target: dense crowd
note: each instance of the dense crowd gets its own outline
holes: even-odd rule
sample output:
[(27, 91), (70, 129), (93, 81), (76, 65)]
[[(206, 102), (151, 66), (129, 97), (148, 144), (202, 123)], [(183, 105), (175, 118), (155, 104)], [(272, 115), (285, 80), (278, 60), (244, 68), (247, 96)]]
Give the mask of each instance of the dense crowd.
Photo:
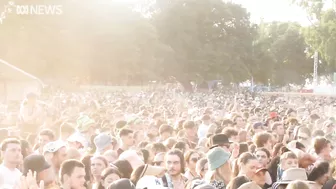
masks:
[(232, 94), (219, 92), (193, 93), (186, 93), (176, 90), (159, 90), (158, 91), (132, 93), (122, 92), (101, 92), (95, 91), (72, 93), (58, 92), (53, 94), (39, 96), (33, 93), (27, 94), (25, 99), (12, 112), (4, 111), (2, 123), (14, 123), (13, 127), (0, 129), (1, 147), (0, 188), (9, 189), (39, 189), (43, 188), (82, 189), (202, 189), (265, 189), (269, 188), (280, 189), (336, 189), (336, 164), (333, 159), (336, 154), (334, 147), (336, 137), (335, 133), (336, 121), (334, 115), (334, 99), (330, 97), (314, 97), (266, 95)]

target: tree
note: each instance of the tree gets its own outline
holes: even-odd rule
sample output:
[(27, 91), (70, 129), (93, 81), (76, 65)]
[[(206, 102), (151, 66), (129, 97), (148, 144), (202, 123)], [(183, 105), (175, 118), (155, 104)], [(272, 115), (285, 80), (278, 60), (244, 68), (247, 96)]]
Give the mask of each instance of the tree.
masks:
[[(304, 29), (304, 33), (305, 39), (307, 43), (310, 47), (310, 56), (315, 52), (313, 51), (318, 51), (321, 57), (324, 64), (320, 65), (319, 73), (320, 72), (328, 74), (336, 71), (336, 54), (334, 53), (336, 49), (336, 38), (334, 37), (336, 33), (336, 14), (335, 10), (331, 7), (327, 7), (326, 4), (327, 1), (323, 0), (295, 0), (294, 2), (301, 6), (307, 13), (308, 17), (312, 21), (312, 25)], [(334, 5), (336, 2), (333, 0)]]
[(304, 83), (306, 78), (310, 77), (313, 70), (313, 65), (311, 60), (306, 57), (305, 50), (307, 45), (306, 44), (303, 37), (300, 32), (301, 26), (295, 23), (284, 23), (274, 22), (260, 25), (259, 35), (259, 39), (255, 41), (254, 56), (255, 60), (259, 63), (255, 65), (257, 69), (256, 80), (266, 84), (267, 79), (271, 79), (272, 83), (280, 86), (290, 83), (295, 83), (300, 84)]
[[(182, 82), (212, 80), (222, 79), (226, 83), (237, 83), (245, 81), (252, 77), (258, 82), (267, 83), (270, 78), (274, 84), (284, 85), (289, 82), (301, 83), (312, 71), (312, 63), (305, 56), (304, 52), (306, 45), (300, 32), (301, 27), (294, 23), (263, 23), (258, 26), (251, 23), (247, 10), (236, 4), (223, 2), (222, 0), (135, 0), (131, 1), (97, 0), (93, 1), (89, 0), (74, 1), (64, 0), (49, 0), (48, 4), (63, 4), (63, 15), (53, 16), (42, 15), (38, 16), (21, 16), (10, 14), (0, 26), (0, 57), (21, 68), (42, 78), (51, 78), (57, 80), (63, 79), (68, 80), (76, 76), (83, 78), (89, 77), (93, 81), (117, 84), (133, 83), (138, 84), (153, 80), (164, 80), (173, 76)], [(331, 63), (336, 59), (332, 53), (334, 48), (333, 30), (335, 15), (333, 11), (322, 15), (319, 30), (323, 30), (325, 35), (317, 36), (317, 30), (310, 29), (305, 31), (306, 40), (313, 47), (320, 49), (322, 56)], [(30, 4), (40, 4), (40, 0), (30, 0)], [(28, 3), (24, 0), (18, 0), (14, 2), (20, 4)], [(323, 40), (328, 36), (328, 40)]]
[(249, 18), (249, 14), (240, 5), (229, 3), (225, 3), (220, 0), (210, 0), (206, 1), (192, 0), (173, 0), (163, 2), (158, 0), (156, 5), (157, 11), (153, 13), (152, 18), (153, 22), (156, 27), (161, 40), (172, 48), (174, 52), (174, 57), (169, 60), (169, 62), (165, 62), (165, 69), (163, 75), (172, 75), (181, 80), (189, 80), (197, 78), (201, 78), (201, 80), (223, 79), (228, 82), (236, 82), (243, 81), (250, 77), (249, 72), (249, 65), (251, 61), (254, 29), (251, 25)]
[[(117, 1), (108, 1), (102, 0), (90, 1), (86, 0), (80, 1), (53, 0), (49, 3), (59, 4), (63, 5), (63, 15), (57, 16), (32, 16), (28, 15), (22, 16), (10, 15), (4, 24), (0, 26), (0, 39), (2, 42), (0, 45), (0, 56), (21, 68), (41, 77), (53, 77), (51, 78), (63, 77), (70, 78), (76, 76), (85, 77), (90, 76), (93, 80), (100, 81), (111, 81), (118, 83), (129, 80), (139, 82), (160, 77), (159, 73), (156, 73), (156, 69), (161, 68), (160, 63), (163, 55), (168, 55), (170, 51), (158, 38), (156, 28), (139, 12), (132, 10), (136, 4)], [(32, 0), (31, 4), (41, 4), (36, 0)]]

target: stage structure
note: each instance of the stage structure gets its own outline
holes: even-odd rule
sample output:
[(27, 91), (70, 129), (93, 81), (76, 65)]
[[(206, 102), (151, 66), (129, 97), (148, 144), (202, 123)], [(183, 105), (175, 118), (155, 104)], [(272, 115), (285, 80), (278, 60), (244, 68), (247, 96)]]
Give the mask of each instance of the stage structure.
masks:
[(44, 86), (44, 83), (39, 79), (31, 74), (28, 73), (1, 59), (0, 60), (0, 104), (6, 102), (10, 101), (23, 100), (24, 95), (30, 92), (35, 92), (33, 93), (41, 94), (41, 91)]

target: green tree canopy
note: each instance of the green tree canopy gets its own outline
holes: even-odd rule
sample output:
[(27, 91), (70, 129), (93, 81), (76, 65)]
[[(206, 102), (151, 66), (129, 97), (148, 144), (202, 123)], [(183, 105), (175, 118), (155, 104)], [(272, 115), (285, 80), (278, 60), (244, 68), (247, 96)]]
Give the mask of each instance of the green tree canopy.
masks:
[[(319, 49), (325, 60), (334, 66), (335, 57), (332, 53), (334, 48), (334, 37), (335, 13), (330, 11), (323, 12), (319, 18), (318, 26), (305, 29), (302, 36), (301, 26), (295, 23), (281, 23), (277, 22), (256, 24), (251, 23), (248, 11), (240, 5), (219, 0), (132, 0), (125, 1), (115, 0), (84, 0), (80, 1), (58, 0), (48, 0), (49, 4), (61, 4), (63, 9), (63, 15), (22, 15), (8, 14), (0, 28), (0, 58), (5, 60), (41, 78), (51, 78), (56, 80), (62, 78), (69, 79), (76, 76), (83, 78), (89, 78), (93, 81), (106, 82), (117, 84), (131, 83), (138, 84), (153, 80), (163, 80), (172, 76), (181, 81), (195, 80), (199, 81), (221, 79), (226, 83), (238, 83), (252, 78), (259, 83), (267, 83), (269, 79), (275, 84), (282, 85), (289, 83), (302, 83), (306, 77), (311, 77), (313, 63), (304, 52), (307, 47)], [(41, 0), (30, 0), (29, 4), (41, 4)], [(28, 4), (25, 0), (18, 0), (14, 3)], [(330, 66), (322, 69), (330, 70)]]

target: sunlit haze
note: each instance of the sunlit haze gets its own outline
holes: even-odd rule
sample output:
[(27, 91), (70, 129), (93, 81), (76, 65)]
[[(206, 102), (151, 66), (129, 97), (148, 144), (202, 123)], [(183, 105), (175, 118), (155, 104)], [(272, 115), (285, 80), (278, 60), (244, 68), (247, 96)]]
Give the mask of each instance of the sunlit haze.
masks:
[(299, 7), (295, 5), (291, 4), (289, 0), (233, 0), (233, 2), (240, 4), (248, 10), (251, 14), (251, 18), (252, 22), (254, 22), (259, 23), (261, 18), (263, 18), (265, 22), (274, 21), (291, 21), (298, 22), (303, 25), (307, 25), (309, 24), (309, 20), (308, 20), (305, 12)]

